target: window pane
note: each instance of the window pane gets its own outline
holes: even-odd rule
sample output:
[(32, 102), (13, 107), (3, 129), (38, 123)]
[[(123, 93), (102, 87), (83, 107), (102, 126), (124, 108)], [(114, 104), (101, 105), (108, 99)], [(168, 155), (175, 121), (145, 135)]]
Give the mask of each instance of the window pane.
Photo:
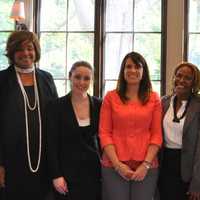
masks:
[(14, 29), (14, 20), (10, 18), (10, 17), (12, 6), (14, 2), (14, 0), (1, 0), (0, 3), (0, 32), (1, 30), (5, 31), (9, 31)]
[(65, 95), (67, 90), (67, 81), (65, 80), (55, 80), (54, 79), (57, 90), (59, 98), (60, 97)]
[(189, 37), (189, 42), (188, 53), (188, 57), (189, 61), (197, 65), (198, 65), (199, 69), (200, 67), (200, 52), (199, 48), (200, 40), (200, 34), (190, 34)]
[(5, 53), (5, 48), (8, 36), (10, 33), (5, 33), (1, 32), (3, 33), (0, 32), (0, 70), (4, 69), (8, 67), (8, 60), (6, 56), (4, 55)]
[(69, 3), (69, 16), (68, 23), (69, 21), (68, 31), (93, 31), (94, 29), (94, 0), (86, 0), (82, 1), (78, 0), (70, 0)]
[(105, 84), (105, 89), (104, 93), (105, 95), (108, 91), (116, 89), (117, 81), (106, 81)]
[(161, 85), (160, 81), (152, 81), (152, 85), (153, 91), (154, 91), (158, 93), (160, 96), (160, 90), (161, 86), (160, 83)]
[(64, 33), (42, 33), (41, 35), (40, 42), (42, 47), (41, 50), (42, 51), (41, 54), (40, 67), (50, 72), (51, 72), (55, 79), (56, 78), (64, 78), (66, 74), (66, 34)]
[(135, 34), (134, 43), (134, 47), (135, 51), (136, 51), (143, 55), (146, 60), (149, 67), (151, 79), (156, 80), (160, 80), (160, 76), (161, 50), (161, 35), (159, 34)]
[(159, 0), (135, 0), (134, 22), (135, 27), (134, 28), (135, 31), (150, 31), (154, 32), (157, 31), (161, 31), (161, 1)]
[[(41, 48), (42, 52), (40, 64), (41, 68), (46, 70), (53, 74), (55, 80), (58, 87), (59, 96), (66, 94), (70, 89), (70, 85), (68, 80), (68, 73), (73, 63), (79, 60), (85, 60), (91, 63), (93, 67), (94, 47), (94, 26), (95, 0), (41, 0), (41, 10), (40, 21), (41, 25), (40, 32), (40, 36)], [(93, 92), (93, 87), (91, 87), (90, 92)], [(51, 17), (53, 13), (55, 13), (55, 17)]]
[(68, 72), (74, 62), (81, 60), (84, 60), (88, 62), (92, 65), (93, 65), (93, 54), (94, 48), (93, 50), (94, 42), (94, 34), (86, 33), (69, 33), (68, 36), (68, 40), (67, 45), (68, 43), (67, 50), (67, 65), (68, 69), (67, 70)]
[(133, 42), (133, 38), (132, 34), (108, 34), (106, 35), (105, 54), (105, 79), (117, 79), (119, 73), (120, 67), (122, 60), (126, 54), (130, 51), (131, 51)]
[(133, 0), (107, 0), (106, 3), (106, 31), (133, 31)]
[(199, 33), (200, 29), (200, 1), (198, 0), (190, 0), (189, 3), (189, 9), (190, 7), (189, 14), (189, 32), (196, 32), (198, 31)]
[(67, 1), (65, 0), (42, 0), (41, 6), (41, 10), (40, 23), (41, 24), (40, 29), (42, 31), (48, 31), (52, 30), (57, 31), (65, 31), (66, 29), (66, 22), (67, 16), (66, 18), (67, 6)]

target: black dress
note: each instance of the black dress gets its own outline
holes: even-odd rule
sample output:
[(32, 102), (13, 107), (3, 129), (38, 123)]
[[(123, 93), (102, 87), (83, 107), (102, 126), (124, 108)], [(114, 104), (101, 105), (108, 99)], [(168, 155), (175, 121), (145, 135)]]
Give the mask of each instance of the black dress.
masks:
[[(0, 163), (5, 169), (6, 173), (4, 195), (6, 200), (20, 199), (21, 200), (45, 200), (50, 191), (50, 181), (47, 169), (46, 148), (46, 134), (44, 120), (44, 108), (49, 98), (55, 98), (57, 95), (54, 85), (52, 86), (53, 90), (46, 88), (51, 77), (44, 77), (49, 76), (46, 72), (40, 71), (36, 74), (38, 83), (41, 113), (42, 123), (42, 143), (41, 160), (39, 169), (36, 173), (32, 173), (29, 168), (27, 153), (26, 131), (25, 120), (24, 102), (22, 94), (16, 79), (16, 73), (8, 69), (7, 74), (10, 79), (4, 79), (4, 85), (1, 85), (0, 91), (2, 96), (1, 100), (0, 133), (1, 140), (0, 145)], [(37, 108), (34, 112), (27, 109), (28, 113), (29, 129), (29, 136), (30, 154), (32, 166), (35, 170), (38, 161), (39, 139), (39, 125)], [(33, 103), (35, 98), (33, 90), (33, 87), (25, 87), (31, 106)], [(0, 82), (2, 77), (0, 72)], [(54, 84), (52, 79), (50, 84)], [(40, 73), (44, 74), (43, 78)], [(47, 95), (46, 98), (42, 95)]]
[[(6, 189), (5, 187), (6, 195), (6, 199), (13, 199), (20, 196), (24, 199), (44, 199), (46, 188), (45, 188), (47, 184), (44, 181), (42, 177), (44, 173), (43, 171), (45, 163), (43, 161), (41, 164), (38, 172), (34, 173), (30, 171), (28, 163), (27, 150), (26, 143), (26, 132), (24, 131), (24, 127), (20, 126), (18, 128), (18, 132), (20, 135), (15, 143), (16, 149), (15, 154), (15, 160), (10, 166), (15, 166), (16, 170), (14, 171), (8, 169), (6, 183)], [(38, 116), (37, 107), (34, 111), (30, 111), (27, 107), (28, 114), (29, 134), (29, 138), (30, 156), (33, 169), (35, 169), (37, 165), (39, 148), (39, 120)], [(29, 87), (25, 87), (26, 92), (31, 106), (34, 105), (35, 96), (34, 91), (33, 85)], [(17, 182), (13, 185), (14, 180)], [(42, 161), (44, 156), (42, 155)], [(42, 139), (44, 140), (44, 136)]]

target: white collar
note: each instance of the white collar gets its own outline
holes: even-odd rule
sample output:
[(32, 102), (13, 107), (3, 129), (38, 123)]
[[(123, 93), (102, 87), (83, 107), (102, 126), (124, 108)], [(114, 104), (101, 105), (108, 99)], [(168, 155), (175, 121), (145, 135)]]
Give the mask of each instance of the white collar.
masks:
[(35, 67), (34, 66), (30, 68), (24, 68), (26, 69), (15, 66), (15, 68), (16, 72), (26, 74), (28, 73), (32, 73), (35, 69)]

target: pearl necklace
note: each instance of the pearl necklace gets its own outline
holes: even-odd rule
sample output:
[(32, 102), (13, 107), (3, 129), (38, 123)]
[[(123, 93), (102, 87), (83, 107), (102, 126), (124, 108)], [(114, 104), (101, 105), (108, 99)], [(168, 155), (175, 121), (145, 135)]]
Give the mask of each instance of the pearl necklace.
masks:
[[(36, 173), (38, 170), (40, 165), (41, 157), (42, 139), (42, 130), (41, 117), (40, 106), (38, 90), (36, 78), (35, 72), (35, 68), (33, 71), (34, 87), (35, 98), (35, 102), (33, 107), (30, 106), (29, 100), (23, 85), (19, 74), (16, 69), (16, 73), (19, 85), (23, 96), (24, 102), (25, 121), (26, 129), (26, 139), (27, 153), (29, 168), (32, 173)], [(37, 165), (35, 169), (32, 166), (30, 152), (29, 132), (29, 126), (28, 119), (27, 106), (28, 108), (28, 109), (32, 111), (36, 109), (36, 107), (38, 107), (38, 111), (39, 127), (39, 148)]]

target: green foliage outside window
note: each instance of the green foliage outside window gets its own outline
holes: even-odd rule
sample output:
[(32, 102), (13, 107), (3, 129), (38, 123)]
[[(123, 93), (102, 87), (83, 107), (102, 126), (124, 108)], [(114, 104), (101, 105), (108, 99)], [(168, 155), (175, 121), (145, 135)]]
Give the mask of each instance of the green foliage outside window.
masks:
[(7, 59), (4, 54), (5, 54), (5, 47), (8, 36), (13, 29), (14, 31), (14, 23), (12, 19), (10, 19), (10, 14), (11, 10), (14, 0), (0, 0), (0, 70), (8, 67), (8, 64)]

